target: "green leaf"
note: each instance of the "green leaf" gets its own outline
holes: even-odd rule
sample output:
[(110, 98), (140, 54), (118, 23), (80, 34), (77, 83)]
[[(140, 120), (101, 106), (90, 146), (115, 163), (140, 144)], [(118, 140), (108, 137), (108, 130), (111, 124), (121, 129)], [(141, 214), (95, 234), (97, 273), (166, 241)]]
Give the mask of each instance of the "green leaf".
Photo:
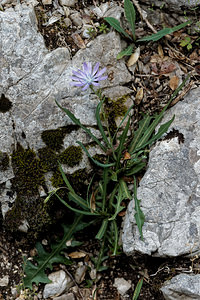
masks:
[(107, 144), (108, 148), (112, 148), (111, 147), (110, 143), (106, 135), (101, 122), (100, 114), (101, 108), (103, 104), (103, 100), (101, 100), (97, 106), (96, 111), (96, 118), (98, 127), (103, 139), (106, 144)]
[(128, 189), (126, 182), (122, 179), (120, 179), (119, 183), (121, 191), (122, 191), (123, 199), (132, 199), (132, 198)]
[(123, 131), (120, 137), (120, 143), (117, 149), (116, 148), (117, 156), (116, 169), (118, 169), (122, 155), (122, 151), (124, 150), (125, 146), (125, 141), (126, 141), (129, 128), (130, 124), (130, 116), (124, 130)]
[(141, 239), (143, 242), (143, 236), (142, 229), (144, 222), (145, 218), (144, 214), (141, 209), (140, 206), (140, 201), (142, 201), (137, 198), (137, 190), (136, 179), (134, 176), (134, 194), (135, 206), (135, 210), (136, 212), (134, 216), (136, 221), (137, 226), (140, 234)]
[(120, 59), (124, 57), (125, 56), (130, 56), (132, 54), (134, 45), (131, 45), (127, 47), (127, 48), (123, 50), (119, 53), (118, 54), (116, 58), (119, 60)]
[(143, 278), (139, 280), (135, 289), (132, 300), (137, 300), (139, 296), (143, 283)]
[(128, 169), (125, 173), (126, 176), (131, 176), (138, 173), (139, 172), (146, 166), (146, 162), (141, 162), (137, 164), (135, 165), (137, 166), (135, 166), (129, 170)]
[(126, 18), (129, 23), (130, 23), (133, 36), (134, 41), (136, 39), (135, 34), (135, 26), (136, 16), (135, 9), (131, 1), (129, 0), (124, 0), (124, 9)]
[[(118, 242), (119, 236), (118, 227), (116, 221), (117, 220), (113, 220), (111, 224), (113, 224), (114, 231), (114, 247), (112, 255), (114, 256), (118, 254)], [(113, 233), (113, 232), (111, 233), (112, 235)]]
[(82, 148), (86, 153), (91, 160), (97, 165), (103, 168), (107, 168), (115, 165), (115, 163), (103, 164), (94, 159), (93, 158), (89, 153), (85, 147), (81, 142), (77, 141), (77, 142)]
[(137, 131), (134, 133), (134, 137), (131, 142), (129, 147), (128, 150), (130, 154), (134, 151), (138, 144), (141, 138), (148, 127), (150, 123), (150, 122), (152, 119), (152, 117), (148, 115), (146, 115), (139, 123), (139, 127)]
[(113, 141), (114, 140), (119, 130), (120, 130), (123, 123), (132, 109), (134, 105), (134, 103), (128, 110), (124, 116), (117, 129), (113, 137)]
[(68, 195), (69, 200), (72, 201), (77, 204), (85, 210), (89, 210), (89, 208), (87, 202), (81, 197), (75, 193), (69, 192)]
[(28, 288), (32, 290), (32, 285), (34, 282), (37, 286), (40, 282), (43, 283), (49, 283), (50, 281), (47, 276), (45, 272), (48, 267), (51, 271), (53, 267), (53, 263), (59, 263), (68, 264), (71, 262), (59, 253), (66, 247), (66, 241), (71, 239), (73, 234), (79, 230), (77, 227), (81, 222), (82, 224), (81, 228), (84, 228), (90, 225), (92, 223), (82, 223), (81, 220), (82, 216), (80, 216), (75, 219), (73, 224), (68, 226), (64, 226), (64, 235), (62, 240), (57, 243), (53, 245), (51, 252), (46, 252), (41, 244), (39, 243), (36, 244), (36, 248), (39, 255), (32, 258), (38, 264), (36, 265), (29, 261), (30, 260), (25, 260), (23, 267), (24, 268), (25, 278), (23, 278), (23, 283), (25, 288)]
[(56, 194), (56, 196), (60, 201), (62, 203), (69, 209), (73, 211), (78, 214), (85, 215), (96, 216), (98, 216), (101, 215), (95, 212), (90, 212), (85, 210), (81, 210), (74, 208), (71, 206), (65, 201)]
[(156, 134), (148, 141), (149, 142), (141, 146), (142, 148), (147, 146), (147, 145), (151, 144), (155, 141), (159, 139), (169, 128), (172, 122), (174, 121), (175, 117), (174, 115), (172, 118), (172, 119), (165, 123), (166, 124), (161, 125), (157, 133), (158, 134)]
[[(151, 124), (147, 129), (138, 143), (136, 149), (132, 152), (136, 152), (143, 148), (147, 145), (149, 144), (149, 140), (154, 131), (156, 127), (159, 123), (163, 117), (164, 114), (166, 110), (178, 93), (182, 88), (188, 79), (189, 79), (190, 75), (187, 75), (185, 79), (181, 84), (174, 92), (171, 97), (168, 103), (162, 110), (158, 116), (156, 116), (154, 120)], [(163, 131), (163, 129), (166, 124), (164, 124), (162, 128)], [(171, 121), (170, 119), (169, 124)], [(130, 150), (129, 151), (132, 153)], [(160, 131), (161, 133), (161, 130)]]
[(147, 36), (137, 40), (138, 41), (156, 41), (160, 39), (164, 36), (168, 34), (170, 34), (183, 28), (188, 25), (192, 23), (191, 21), (188, 21), (172, 28), (165, 28), (161, 30), (156, 33), (149, 36)]
[(126, 37), (132, 40), (132, 39), (120, 25), (120, 22), (114, 18), (112, 17), (108, 17), (104, 18), (105, 21), (109, 23), (112, 27), (120, 33), (121, 33)]
[(108, 223), (108, 219), (106, 219), (108, 218), (104, 219), (100, 228), (96, 236), (96, 240), (97, 239), (101, 240), (105, 234), (107, 227)]
[(81, 127), (84, 131), (88, 133), (91, 138), (99, 145), (104, 152), (106, 152), (106, 149), (101, 143), (92, 133), (92, 132), (83, 125), (81, 124), (80, 120), (75, 117), (68, 109), (64, 108), (55, 100), (55, 101), (59, 108), (61, 108), (68, 116), (75, 124)]
[(68, 180), (62, 168), (62, 166), (60, 162), (58, 161), (59, 170), (60, 170), (62, 177), (66, 185), (70, 192), (75, 193), (75, 192)]

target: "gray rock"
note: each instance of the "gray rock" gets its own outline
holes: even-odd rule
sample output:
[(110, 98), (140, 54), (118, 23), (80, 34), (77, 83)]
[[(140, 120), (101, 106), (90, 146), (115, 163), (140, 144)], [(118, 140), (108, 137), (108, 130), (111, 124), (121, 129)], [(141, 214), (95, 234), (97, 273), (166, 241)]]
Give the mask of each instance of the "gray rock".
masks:
[(58, 297), (53, 298), (53, 300), (75, 300), (75, 297), (73, 293), (67, 293), (69, 294), (64, 294)]
[(75, 7), (76, 3), (78, 3), (78, 0), (59, 0), (60, 4), (64, 6)]
[[(127, 89), (120, 86), (132, 80), (123, 60), (117, 61), (116, 56), (123, 49), (119, 35), (115, 32), (109, 32), (108, 34), (99, 36), (88, 44), (86, 49), (80, 49), (72, 59), (67, 48), (59, 48), (53, 51), (48, 51), (45, 46), (43, 38), (38, 31), (34, 9), (23, 4), (8, 9), (0, 13), (0, 21), (1, 25), (0, 32), (0, 99), (4, 100), (7, 106), (7, 111), (0, 112), (0, 155), (8, 154), (9, 162), (4, 170), (0, 166), (0, 199), (2, 212), (4, 216), (13, 202), (13, 208), (18, 199), (17, 195), (12, 186), (17, 174), (16, 169), (13, 171), (12, 155), (19, 144), (25, 149), (33, 149), (37, 158), (39, 150), (46, 147), (41, 135), (48, 130), (54, 130), (73, 124), (64, 112), (59, 109), (55, 103), (55, 99), (63, 106), (69, 109), (86, 126), (92, 127), (96, 125), (95, 112), (98, 100), (89, 90), (84, 92), (79, 88), (70, 86), (72, 69), (80, 68), (84, 61), (91, 61), (94, 65), (98, 60), (102, 67), (107, 67), (108, 80), (102, 82), (101, 86), (106, 89), (114, 88), (116, 97), (121, 95), (123, 90), (128, 94)], [(76, 145), (77, 140), (87, 143), (92, 141), (81, 129), (65, 135), (63, 139), (63, 147), (61, 151), (72, 145)], [(81, 163), (73, 167), (63, 165), (64, 171), (71, 174), (80, 169), (91, 168), (87, 157), (84, 153)], [(38, 197), (42, 195), (42, 185), (39, 184), (36, 191), (31, 195), (31, 200), (24, 195), (27, 203), (38, 201)], [(51, 178), (53, 174), (50, 170), (44, 175), (46, 180), (45, 184), (48, 189), (52, 190)], [(22, 215), (22, 221), (17, 225), (24, 229), (24, 224), (31, 229), (30, 220), (26, 220), (26, 216)], [(92, 156), (99, 151), (96, 147), (91, 147), (89, 150)], [(92, 128), (95, 135), (99, 137), (99, 132)], [(43, 218), (42, 209), (38, 209)], [(26, 206), (28, 211), (31, 209)]]
[(48, 284), (46, 284), (44, 288), (43, 295), (44, 299), (48, 298), (49, 297), (58, 296), (69, 289), (69, 288), (73, 286), (73, 282), (72, 282), (70, 277), (62, 270), (55, 272), (50, 274), (48, 277), (52, 282)]
[(200, 220), (199, 216), (200, 208), (200, 112), (200, 96), (199, 98), (200, 87), (194, 90), (191, 90), (184, 100), (178, 103), (167, 112), (163, 122), (168, 121), (175, 113), (175, 119), (170, 128), (169, 131), (175, 130), (175, 136), (170, 139), (166, 139), (159, 142), (151, 149), (149, 159), (148, 168), (140, 183), (138, 190), (138, 199), (141, 199), (141, 207), (145, 216), (145, 222), (143, 228), (144, 241), (141, 241), (135, 221), (134, 216), (134, 201), (130, 202), (125, 219), (123, 237), (123, 247), (126, 254), (130, 255), (137, 251), (147, 254), (161, 257), (168, 256), (178, 256), (184, 254), (194, 253), (199, 250), (200, 244)]
[(8, 286), (9, 282), (9, 276), (7, 275), (3, 276), (5, 277), (0, 278), (0, 286), (3, 287)]
[(120, 294), (120, 295), (124, 295), (131, 287), (131, 285), (128, 281), (123, 278), (115, 278), (113, 286), (117, 288), (117, 289)]
[(166, 300), (199, 300), (200, 298), (200, 275), (195, 275), (181, 274), (176, 276), (169, 281), (167, 281), (161, 289), (163, 295)]
[(200, 4), (200, 1), (198, 0), (165, 0), (166, 1), (158, 0), (140, 0), (145, 4), (152, 4), (158, 7), (160, 7), (164, 5), (165, 8), (169, 8), (171, 12), (172, 11), (181, 11), (183, 7), (185, 7), (190, 8), (195, 7)]
[(83, 24), (82, 20), (81, 15), (79, 12), (77, 12), (72, 14), (71, 13), (70, 18), (75, 26), (82, 26), (82, 22)]

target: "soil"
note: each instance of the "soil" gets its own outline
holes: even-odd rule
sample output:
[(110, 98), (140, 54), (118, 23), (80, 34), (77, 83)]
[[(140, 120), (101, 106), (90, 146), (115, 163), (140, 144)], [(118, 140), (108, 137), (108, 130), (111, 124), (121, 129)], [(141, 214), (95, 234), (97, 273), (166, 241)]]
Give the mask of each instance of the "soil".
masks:
[[(192, 49), (189, 50), (184, 47), (180, 47), (180, 42), (188, 33), (186, 29), (180, 30), (180, 32), (158, 42), (151, 42), (141, 46), (141, 51), (140, 58), (141, 64), (135, 73), (135, 81), (129, 85), (134, 90), (137, 101), (134, 114), (137, 122), (142, 112), (154, 113), (160, 110), (163, 105), (168, 102), (169, 98), (173, 91), (169, 83), (168, 70), (163, 70), (161, 60), (165, 56), (175, 59), (183, 72), (191, 74), (191, 82), (183, 90), (182, 97), (176, 98), (176, 101), (180, 101), (188, 90), (192, 87), (199, 84), (200, 76), (199, 68), (200, 60), (199, 39), (197, 42), (197, 33), (194, 32), (190, 34), (192, 41)], [(173, 258), (158, 258), (150, 256), (142, 255), (136, 253), (133, 257), (129, 257), (122, 253), (114, 257), (109, 257), (106, 261), (107, 270), (100, 273), (98, 282), (96, 283), (97, 293), (97, 299), (117, 300), (124, 299), (132, 299), (133, 293), (139, 279), (144, 278), (144, 281), (140, 295), (138, 299), (149, 300), (160, 300), (165, 299), (159, 289), (165, 281), (182, 272), (191, 273), (189, 272), (199, 273), (199, 265), (200, 261), (198, 257), (190, 259), (185, 257)], [(25, 299), (42, 299), (42, 293), (44, 285), (40, 284), (35, 288), (35, 292), (31, 293), (23, 288), (22, 279), (24, 275), (22, 266), (24, 254), (31, 259), (36, 253), (35, 248), (35, 241), (29, 239), (26, 234), (9, 232), (4, 228), (2, 219), (0, 219), (1, 228), (0, 231), (0, 258), (1, 278), (8, 275), (9, 282), (4, 286), (0, 286), (0, 300)], [(42, 1), (38, 1), (39, 3), (35, 8), (38, 21), (38, 28), (44, 38), (46, 46), (50, 51), (59, 47), (67, 47), (73, 56), (80, 48), (72, 38), (72, 34), (77, 32), (77, 28), (73, 23), (67, 31), (63, 18), (49, 26), (44, 26), (43, 23), (51, 16), (52, 12), (56, 10), (54, 5), (43, 5)], [(95, 236), (95, 231), (88, 236), (84, 233), (77, 239), (83, 243), (76, 251), (89, 253), (88, 259), (90, 262), (92, 256), (98, 254), (99, 246), (93, 236)], [(126, 296), (120, 296), (116, 288), (113, 286), (115, 278), (123, 278), (131, 283), (131, 287)], [(81, 11), (91, 5), (99, 5), (106, 2), (110, 3), (114, 2), (122, 5), (121, 1), (101, 1), (83, 0), (78, 2), (74, 9), (77, 11)], [(76, 299), (93, 299), (80, 296), (86, 288), (90, 278), (87, 270), (85, 280), (77, 286), (79, 292)], [(51, 236), (58, 234), (54, 227), (51, 232), (42, 234), (38, 240), (48, 247), (48, 241)], [(67, 267), (68, 272), (73, 276), (79, 262), (86, 263), (86, 258), (75, 258), (71, 266)], [(139, 20), (136, 29), (137, 33), (143, 35), (151, 34), (150, 30), (144, 22), (142, 22), (143, 28), (139, 28)], [(170, 16), (171, 27), (180, 24), (183, 16), (179, 17), (174, 15), (174, 21)], [(92, 23), (99, 22), (101, 25), (104, 20), (94, 15), (90, 16)], [(142, 101), (137, 96), (137, 91), (142, 88), (146, 94)], [(62, 268), (66, 268), (65, 266), (55, 264), (53, 270), (58, 270)], [(143, 73), (142, 69), (150, 67), (150, 74)], [(150, 65), (150, 61), (154, 55), (155, 63)], [(167, 12), (162, 10), (163, 15), (167, 20)], [(137, 11), (137, 17), (140, 21), (140, 17)], [(87, 288), (91, 291), (94, 286)], [(158, 8), (157, 15), (161, 14)], [(193, 12), (194, 21), (196, 17)], [(87, 43), (89, 39), (82, 42)], [(167, 68), (171, 68), (168, 64)]]

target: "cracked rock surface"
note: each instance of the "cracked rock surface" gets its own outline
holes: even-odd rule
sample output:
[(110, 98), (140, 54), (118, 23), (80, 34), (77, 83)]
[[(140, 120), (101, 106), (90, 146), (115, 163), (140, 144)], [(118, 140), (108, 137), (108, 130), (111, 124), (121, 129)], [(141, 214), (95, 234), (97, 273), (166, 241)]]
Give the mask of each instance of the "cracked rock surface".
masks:
[[(101, 68), (106, 67), (109, 78), (102, 86), (108, 94), (114, 88), (116, 98), (121, 96), (122, 90), (128, 95), (132, 90), (121, 86), (131, 80), (131, 75), (127, 69), (124, 61), (117, 61), (116, 57), (123, 47), (120, 40), (120, 36), (113, 32), (103, 35), (98, 36), (95, 40), (90, 42), (85, 49), (80, 49), (72, 59), (69, 50), (63, 47), (49, 52), (46, 47), (42, 35), (38, 32), (36, 16), (33, 8), (23, 4), (5, 10), (0, 12), (0, 98), (5, 107), (0, 110), (0, 153), (6, 154), (10, 157), (10, 162), (5, 170), (0, 169), (0, 200), (4, 216), (9, 206), (15, 199), (17, 195), (7, 196), (12, 187), (11, 181), (15, 176), (11, 164), (11, 156), (18, 143), (25, 149), (30, 148), (37, 152), (40, 149), (45, 147), (45, 144), (41, 137), (42, 133), (47, 130), (52, 130), (66, 126), (71, 125), (72, 121), (68, 118), (66, 114), (59, 109), (55, 103), (55, 99), (63, 106), (69, 109), (85, 125), (91, 127), (96, 125), (95, 114), (98, 99), (88, 91), (82, 92), (80, 88), (71, 87), (70, 82), (73, 68), (81, 68), (83, 61), (91, 61), (94, 65), (98, 60), (101, 64)], [(72, 145), (76, 145), (76, 139), (85, 143), (91, 142), (83, 131), (80, 129), (65, 136), (63, 150)], [(78, 169), (82, 169), (89, 166), (87, 156), (84, 154), (82, 162), (77, 166), (68, 170), (70, 174)], [(91, 155), (97, 154), (95, 148), (91, 147)], [(92, 128), (92, 130), (98, 138), (98, 133)]]
[(125, 219), (123, 237), (123, 248), (126, 254), (130, 255), (137, 251), (146, 254), (163, 257), (168, 256), (174, 257), (199, 251), (200, 243), (200, 142), (200, 89), (198, 88), (189, 92), (185, 99), (169, 110), (163, 120), (163, 123), (169, 120), (175, 113), (175, 119), (170, 128), (171, 138), (169, 134), (161, 141), (160, 141), (151, 149), (149, 159), (148, 168), (140, 183), (137, 196), (141, 201), (141, 207), (145, 216), (145, 222), (143, 228), (144, 241), (141, 241), (135, 221), (134, 216), (134, 201), (130, 202)]
[(196, 300), (200, 299), (200, 276), (199, 274), (195, 275), (183, 274), (179, 274), (171, 279), (170, 281), (165, 282), (164, 286), (160, 289), (163, 293), (164, 298), (167, 300), (192, 300), (190, 299)]

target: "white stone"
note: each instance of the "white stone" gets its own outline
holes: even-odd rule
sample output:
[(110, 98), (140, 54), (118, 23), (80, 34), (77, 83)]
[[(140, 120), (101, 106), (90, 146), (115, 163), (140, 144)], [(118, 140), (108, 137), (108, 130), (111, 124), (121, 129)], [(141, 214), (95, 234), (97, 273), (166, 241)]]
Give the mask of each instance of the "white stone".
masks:
[(52, 0), (42, 0), (43, 5), (51, 5), (52, 4)]
[(76, 3), (78, 3), (78, 0), (59, 0), (61, 5), (65, 6), (74, 7), (75, 7)]
[(70, 18), (75, 26), (82, 26), (83, 23), (82, 20), (81, 16), (79, 12), (77, 12), (72, 14), (71, 13)]
[(141, 241), (134, 217), (135, 212), (133, 199), (128, 206), (123, 229), (123, 250), (129, 255), (134, 254), (136, 250), (145, 254), (163, 257), (168, 256), (174, 257), (186, 254), (194, 253), (200, 249), (200, 197), (199, 193), (200, 179), (199, 152), (200, 146), (200, 87), (192, 90), (186, 95), (184, 100), (178, 103), (167, 112), (161, 123), (167, 122), (175, 113), (175, 119), (170, 128), (169, 132), (173, 129), (178, 131), (180, 137), (184, 136), (184, 143), (178, 141), (178, 137), (157, 142), (150, 151), (148, 168), (138, 187), (137, 198), (141, 200), (141, 208), (145, 216), (145, 222), (143, 228), (144, 241)]
[(51, 273), (48, 277), (52, 282), (48, 284), (46, 284), (44, 288), (43, 295), (44, 299), (51, 297), (58, 296), (64, 292), (72, 286), (73, 286), (73, 282), (72, 282), (70, 277), (62, 270), (59, 271)]
[(168, 300), (199, 300), (200, 298), (200, 276), (198, 273), (197, 275), (191, 274), (179, 274), (171, 279), (170, 281), (165, 282), (161, 290), (165, 299)]
[(117, 288), (117, 289), (120, 294), (120, 295), (124, 295), (131, 287), (131, 285), (128, 281), (123, 278), (115, 278), (113, 286)]
[(7, 275), (3, 276), (5, 277), (0, 278), (0, 286), (3, 287), (8, 286), (9, 282), (9, 276)]

